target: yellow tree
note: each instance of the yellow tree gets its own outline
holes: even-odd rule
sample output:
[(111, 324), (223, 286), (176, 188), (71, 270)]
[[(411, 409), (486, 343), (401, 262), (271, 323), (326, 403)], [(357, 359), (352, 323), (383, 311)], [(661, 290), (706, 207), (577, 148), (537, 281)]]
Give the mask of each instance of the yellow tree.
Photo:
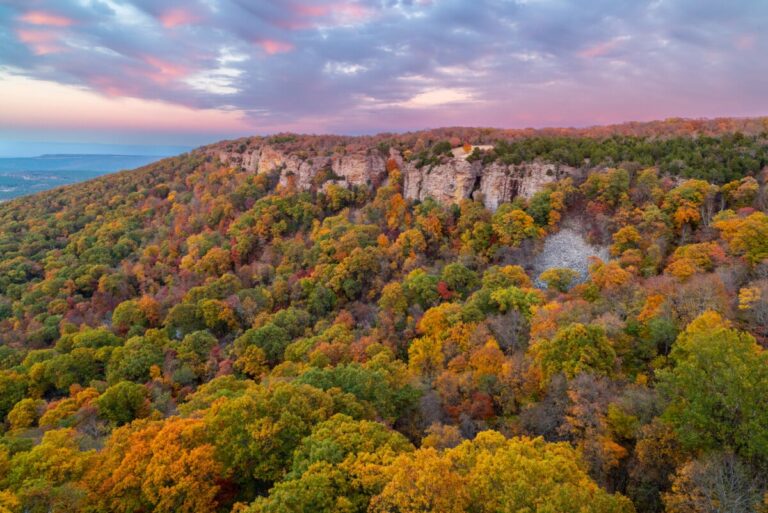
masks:
[(612, 495), (601, 489), (589, 476), (578, 452), (566, 443), (548, 443), (540, 438), (532, 439), (525, 437), (507, 439), (497, 431), (480, 432), (473, 441), (466, 441), (454, 448), (440, 452), (433, 448), (423, 448), (410, 454), (404, 454), (395, 459), (386, 474), (389, 480), (381, 493), (372, 499), (368, 513), (439, 513), (558, 512), (602, 513), (634, 513), (634, 508), (628, 499), (618, 494)]
[(530, 351), (546, 376), (550, 377), (561, 372), (568, 378), (572, 378), (583, 372), (605, 375), (611, 374), (615, 363), (616, 353), (603, 328), (597, 325), (585, 325), (578, 323), (574, 323), (559, 330), (553, 338), (540, 340), (530, 347)]
[(459, 474), (450, 460), (432, 448), (425, 448), (410, 454), (402, 455), (395, 459), (389, 469), (389, 481), (380, 494), (372, 499), (368, 513), (465, 513), (470, 503), (470, 495), (467, 485), (467, 478)]
[(613, 243), (610, 249), (611, 255), (616, 256), (620, 256), (625, 251), (629, 249), (639, 249), (642, 241), (642, 237), (638, 230), (633, 226), (624, 226), (612, 235)]
[(7, 476), (8, 484), (20, 501), (25, 511), (73, 511), (80, 505), (81, 491), (76, 484), (87, 469), (94, 464), (94, 451), (80, 451), (80, 437), (74, 429), (47, 430), (41, 442), (29, 451), (19, 452), (11, 459)]
[(415, 375), (430, 379), (434, 378), (443, 368), (444, 358), (442, 342), (438, 337), (432, 336), (426, 336), (415, 339), (408, 348), (409, 362), (409, 368)]
[(768, 259), (768, 215), (762, 212), (755, 212), (746, 217), (740, 218), (726, 214), (715, 221), (714, 226), (720, 230), (722, 236), (727, 242), (732, 253), (743, 256), (749, 262), (754, 265)]
[(525, 240), (539, 237), (542, 231), (536, 226), (533, 218), (522, 210), (510, 208), (510, 204), (504, 204), (493, 216), (492, 228), (500, 244), (514, 247), (518, 246)]
[(714, 211), (714, 199), (718, 188), (703, 180), (687, 180), (669, 192), (666, 197), (662, 207), (672, 218), (676, 228), (684, 232), (686, 228), (696, 226), (702, 221), (704, 225), (708, 225)]
[(539, 276), (539, 280), (545, 283), (550, 290), (555, 290), (563, 293), (567, 291), (579, 276), (578, 272), (568, 268), (551, 268), (546, 270)]

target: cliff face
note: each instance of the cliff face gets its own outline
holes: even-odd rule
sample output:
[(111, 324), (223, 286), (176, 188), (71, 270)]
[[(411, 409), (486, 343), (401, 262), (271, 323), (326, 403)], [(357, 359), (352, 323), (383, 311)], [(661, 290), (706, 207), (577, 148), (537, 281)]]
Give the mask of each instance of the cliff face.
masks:
[(510, 201), (519, 195), (529, 199), (537, 192), (543, 189), (545, 185), (569, 176), (574, 176), (579, 172), (576, 168), (549, 163), (537, 162), (506, 166), (494, 163), (486, 170), (481, 181), (481, 191), (485, 197), (484, 202), (489, 209), (494, 210), (502, 203)]
[(259, 173), (265, 173), (281, 168), (280, 183), (285, 185), (292, 181), (299, 189), (307, 190), (312, 187), (313, 179), (320, 171), (329, 170), (349, 185), (379, 185), (386, 176), (385, 160), (381, 156), (371, 155), (355, 154), (331, 157), (317, 156), (303, 158), (293, 154), (288, 154), (267, 145), (240, 153), (221, 151), (216, 155), (222, 163), (241, 166), (248, 171)]
[[(549, 183), (577, 173), (575, 168), (540, 162), (524, 163), (520, 165), (505, 165), (495, 162), (485, 166), (478, 160), (471, 163), (464, 158), (448, 158), (439, 164), (417, 168), (412, 162), (405, 162), (399, 152), (391, 149), (388, 158), (396, 162), (402, 171), (404, 183), (403, 194), (406, 199), (426, 200), (429, 196), (442, 203), (457, 203), (463, 199), (472, 198), (482, 201), (489, 210), (495, 210), (503, 203), (511, 200), (518, 196), (529, 198)], [(287, 153), (268, 145), (264, 145), (241, 152), (224, 151), (208, 152), (223, 163), (240, 166), (251, 172), (264, 173), (280, 169), (280, 184), (285, 185), (292, 184), (303, 191), (313, 188), (315, 175), (324, 171), (337, 178), (332, 182), (342, 186), (378, 186), (386, 180), (386, 159), (375, 153), (355, 153), (332, 156), (314, 156), (310, 157)]]
[(417, 168), (410, 163), (403, 166), (402, 170), (404, 181), (404, 196), (409, 199), (416, 199), (423, 200), (430, 196), (441, 203), (455, 203), (466, 198), (470, 198), (477, 187), (482, 171), (479, 162), (471, 163), (464, 160), (451, 159), (449, 162), (429, 168), (425, 167)]
[(574, 175), (578, 170), (565, 166), (536, 162), (509, 166), (497, 163), (484, 166), (478, 161), (471, 163), (464, 160), (452, 159), (448, 163), (432, 167), (419, 169), (407, 163), (403, 168), (405, 181), (404, 194), (406, 198), (423, 200), (430, 197), (442, 202), (456, 202), (466, 198), (473, 198), (482, 201), (489, 210), (495, 211), (502, 203), (510, 201), (519, 196), (530, 198), (547, 184), (565, 177)]

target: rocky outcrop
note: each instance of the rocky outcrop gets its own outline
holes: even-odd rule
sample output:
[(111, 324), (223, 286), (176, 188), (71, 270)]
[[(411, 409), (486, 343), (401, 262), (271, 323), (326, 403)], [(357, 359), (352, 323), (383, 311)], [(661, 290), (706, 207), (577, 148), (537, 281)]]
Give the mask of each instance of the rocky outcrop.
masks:
[(331, 157), (323, 157), (319, 156), (304, 158), (284, 152), (267, 145), (256, 148), (241, 152), (227, 151), (220, 151), (216, 156), (222, 163), (239, 166), (250, 172), (265, 173), (280, 169), (280, 183), (285, 186), (290, 182), (300, 189), (305, 190), (312, 188), (315, 176), (322, 171), (329, 171), (329, 176), (335, 176), (345, 182), (345, 186), (363, 185), (378, 186), (386, 177), (386, 160), (378, 155), (354, 154)]
[(317, 157), (310, 159), (303, 160), (294, 157), (259, 165), (261, 174), (276, 169), (281, 168), (279, 183), (284, 186), (291, 183), (300, 190), (310, 190), (313, 186), (315, 177), (320, 170), (330, 167), (330, 159), (326, 157)]
[(577, 170), (571, 167), (539, 162), (507, 166), (496, 163), (491, 164), (483, 172), (480, 186), (480, 190), (483, 195), (485, 206), (491, 210), (496, 210), (501, 203), (510, 201), (519, 196), (529, 199), (537, 192), (541, 191), (546, 184), (559, 180), (565, 177), (575, 175)]
[(517, 194), (526, 198), (530, 198), (547, 184), (571, 176), (575, 176), (579, 171), (575, 168), (557, 164), (538, 162), (534, 162), (520, 166), (515, 166), (516, 175), (519, 185), (519, 189), (517, 189)]
[(480, 185), (480, 190), (482, 201), (489, 210), (495, 211), (501, 203), (512, 200), (518, 193), (520, 185), (519, 181), (514, 178), (511, 171), (508, 166), (493, 163), (486, 168), (481, 176)]
[[(252, 154), (252, 164), (249, 170), (253, 171), (255, 168), (260, 173), (265, 173), (284, 165), (287, 160), (299, 160), (294, 157), (293, 159), (276, 150), (269, 146), (263, 146), (257, 156), (254, 151)], [(295, 162), (291, 162), (292, 173), (293, 172), (297, 171), (301, 163)]]
[[(489, 210), (496, 210), (502, 203), (510, 201), (519, 196), (530, 198), (547, 184), (578, 172), (575, 168), (540, 162), (525, 163), (520, 165), (506, 165), (496, 162), (484, 166), (479, 160), (470, 163), (466, 158), (446, 158), (438, 164), (417, 168), (414, 163), (406, 162), (398, 151), (391, 149), (387, 158), (395, 162), (402, 172), (405, 198), (422, 201), (430, 197), (442, 203), (457, 203), (463, 199), (474, 198), (482, 201)], [(255, 148), (247, 148), (240, 152), (220, 151), (215, 154), (222, 163), (240, 166), (250, 172), (265, 173), (280, 169), (280, 184), (284, 186), (290, 184), (302, 190), (309, 190), (318, 185), (317, 174), (326, 173), (326, 178), (343, 187), (358, 186), (376, 187), (385, 182), (387, 175), (385, 158), (376, 152), (356, 153), (331, 156), (308, 156), (302, 151), (301, 156), (265, 144)]]
[(510, 201), (519, 196), (530, 198), (547, 184), (576, 173), (577, 169), (538, 162), (507, 166), (499, 163), (493, 163), (483, 167), (478, 161), (472, 163), (459, 159), (452, 159), (445, 163), (429, 168), (417, 168), (411, 165), (404, 166), (404, 196), (409, 199), (425, 200), (429, 196), (441, 202), (455, 203), (463, 199), (472, 198), (481, 200), (488, 209), (495, 211), (502, 203)]
[(386, 176), (386, 163), (384, 159), (377, 155), (367, 155), (354, 154), (337, 157), (333, 160), (332, 167), (334, 174), (342, 178), (351, 185), (362, 185), (377, 186), (383, 181)]
[(403, 167), (404, 189), (404, 196), (408, 199), (414, 199), (423, 200), (429, 197), (443, 203), (456, 203), (465, 198), (470, 198), (478, 186), (481, 170), (481, 166), (479, 162), (470, 163), (465, 160), (452, 159), (445, 163), (428, 168), (417, 168), (412, 164), (407, 164)]

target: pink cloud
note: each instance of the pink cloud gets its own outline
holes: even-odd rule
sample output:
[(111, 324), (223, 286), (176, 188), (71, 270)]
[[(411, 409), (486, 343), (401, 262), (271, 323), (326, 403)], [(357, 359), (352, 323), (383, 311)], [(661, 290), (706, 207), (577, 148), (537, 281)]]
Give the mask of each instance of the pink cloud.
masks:
[(66, 17), (43, 11), (29, 11), (19, 18), (20, 20), (26, 23), (34, 25), (42, 25), (60, 27), (66, 27), (74, 24), (74, 20)]
[(278, 23), (279, 26), (288, 30), (297, 30), (310, 28), (318, 23), (335, 25), (361, 22), (371, 17), (373, 13), (372, 10), (355, 2), (345, 1), (340, 1), (328, 4), (295, 4), (289, 8), (290, 13), (294, 18), (289, 20), (285, 20)]
[(127, 87), (125, 81), (117, 80), (115, 76), (97, 75), (89, 78), (88, 82), (94, 89), (108, 97), (115, 98), (117, 97), (132, 96), (138, 93), (138, 90), (133, 90)]
[(20, 41), (28, 46), (37, 55), (44, 55), (58, 52), (64, 50), (63, 46), (58, 43), (59, 35), (56, 31), (36, 29), (17, 29), (17, 35)]
[(0, 80), (0, 97), (13, 97), (14, 101), (0, 109), (0, 125), (12, 126), (19, 130), (26, 129), (37, 134), (42, 130), (58, 130), (67, 134), (80, 130), (119, 134), (134, 132), (146, 135), (152, 132), (159, 134), (187, 134), (219, 132), (224, 133), (253, 133), (242, 111), (191, 108), (162, 101), (143, 99), (139, 97), (141, 91), (133, 86), (136, 82), (105, 74), (90, 76), (89, 89), (11, 75)]
[(160, 15), (158, 18), (163, 26), (167, 28), (173, 28), (180, 25), (184, 25), (193, 23), (200, 21), (200, 17), (195, 14), (184, 9), (177, 8), (169, 10)]
[(583, 58), (594, 58), (602, 56), (608, 53), (615, 45), (613, 41), (604, 42), (587, 48), (579, 52), (578, 55)]
[(329, 5), (305, 5), (302, 4), (294, 6), (293, 10), (295, 14), (304, 17), (321, 17), (325, 16), (330, 12), (331, 6)]
[(299, 4), (293, 7), (292, 11), (296, 15), (303, 17), (323, 17), (330, 16), (338, 18), (355, 19), (359, 20), (367, 18), (371, 13), (370, 9), (355, 2), (344, 1), (334, 2), (334, 3), (318, 5)]
[(371, 16), (372, 12), (370, 9), (355, 3), (340, 3), (333, 6), (333, 11), (337, 13), (339, 18), (351, 21), (361, 21), (366, 19)]
[(749, 50), (755, 48), (756, 39), (756, 35), (749, 33), (745, 34), (742, 34), (738, 36), (735, 42), (735, 46), (739, 49), (744, 50)]
[(293, 44), (286, 42), (270, 39), (263, 39), (255, 41), (267, 54), (272, 55), (280, 53), (284, 53), (292, 51), (295, 48)]
[(142, 71), (142, 74), (154, 81), (158, 83), (164, 84), (184, 76), (188, 74), (188, 70), (186, 67), (163, 60), (153, 56), (144, 56), (142, 60), (152, 68), (150, 71)]
[(622, 41), (628, 38), (626, 37), (618, 37), (607, 41), (600, 42), (594, 45), (581, 50), (578, 54), (580, 57), (590, 59), (604, 56), (606, 55), (618, 47)]

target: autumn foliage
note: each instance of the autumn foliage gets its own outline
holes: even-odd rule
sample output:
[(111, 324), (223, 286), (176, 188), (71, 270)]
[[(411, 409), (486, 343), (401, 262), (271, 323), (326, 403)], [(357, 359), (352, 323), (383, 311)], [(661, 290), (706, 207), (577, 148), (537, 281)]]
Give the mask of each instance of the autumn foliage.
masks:
[[(768, 462), (768, 226), (765, 176), (768, 154), (762, 121), (671, 121), (600, 129), (524, 131), (457, 129), (358, 138), (284, 135), (224, 142), (150, 166), (0, 204), (0, 512), (75, 512), (390, 513), (581, 512), (585, 513), (765, 511)], [(407, 199), (402, 168), (406, 162), (425, 173), (461, 146), (470, 163), (513, 165), (538, 160), (583, 170), (491, 211), (472, 198), (453, 205)], [(278, 170), (260, 173), (218, 158), (222, 151), (242, 155), (267, 144), (304, 159), (352, 154), (375, 157), (383, 168), (382, 183), (352, 186), (325, 168), (305, 191)], [(563, 267), (537, 269), (534, 264), (548, 234), (570, 226), (603, 251), (579, 270)]]

